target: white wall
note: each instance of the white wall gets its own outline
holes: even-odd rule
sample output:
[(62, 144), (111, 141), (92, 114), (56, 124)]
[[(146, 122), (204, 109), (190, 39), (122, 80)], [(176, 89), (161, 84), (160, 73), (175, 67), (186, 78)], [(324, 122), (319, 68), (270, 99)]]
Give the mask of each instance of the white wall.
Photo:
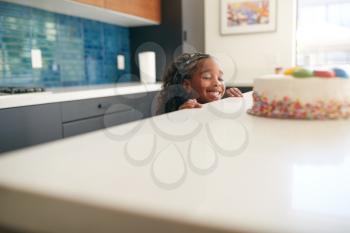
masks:
[[(220, 0), (205, 0), (205, 51), (219, 58), (222, 62), (226, 81), (230, 84), (241, 86), (252, 85), (253, 79), (261, 75), (274, 73), (274, 67), (290, 67), (294, 65), (295, 57), (294, 51), (295, 47), (296, 11), (296, 0), (277, 0), (277, 31), (265, 33), (220, 35)], [(234, 62), (238, 68), (234, 72)]]

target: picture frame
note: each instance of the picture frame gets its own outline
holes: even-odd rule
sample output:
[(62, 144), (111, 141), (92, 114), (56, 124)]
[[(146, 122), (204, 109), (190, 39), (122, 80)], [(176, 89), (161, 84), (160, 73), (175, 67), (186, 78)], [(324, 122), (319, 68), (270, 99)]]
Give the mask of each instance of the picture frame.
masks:
[(233, 34), (260, 33), (258, 32), (271, 32), (276, 30), (277, 0), (221, 0), (221, 13), (220, 17), (221, 33), (222, 35)]

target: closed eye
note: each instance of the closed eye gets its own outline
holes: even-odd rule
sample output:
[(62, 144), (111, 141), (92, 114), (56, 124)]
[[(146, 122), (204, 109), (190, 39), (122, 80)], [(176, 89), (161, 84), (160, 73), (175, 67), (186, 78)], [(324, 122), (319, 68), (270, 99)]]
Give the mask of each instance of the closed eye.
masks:
[(213, 76), (209, 73), (204, 73), (202, 76), (203, 79), (211, 79), (212, 77)]

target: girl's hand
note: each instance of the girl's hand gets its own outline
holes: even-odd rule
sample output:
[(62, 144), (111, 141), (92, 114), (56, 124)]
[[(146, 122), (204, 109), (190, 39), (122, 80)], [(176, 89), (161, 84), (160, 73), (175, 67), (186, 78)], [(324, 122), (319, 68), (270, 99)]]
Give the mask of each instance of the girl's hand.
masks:
[(227, 90), (226, 88), (225, 95), (227, 97), (243, 97), (243, 95), (239, 89), (237, 88), (228, 88)]
[(200, 108), (202, 107), (202, 105), (198, 103), (196, 99), (191, 99), (187, 101), (179, 107), (179, 110), (184, 109)]

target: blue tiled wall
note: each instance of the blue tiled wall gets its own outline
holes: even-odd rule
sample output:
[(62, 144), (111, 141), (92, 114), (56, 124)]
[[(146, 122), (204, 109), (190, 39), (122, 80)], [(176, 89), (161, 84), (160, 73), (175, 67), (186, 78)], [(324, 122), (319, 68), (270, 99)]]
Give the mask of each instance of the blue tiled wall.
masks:
[[(39, 85), (49, 87), (84, 85), (106, 83), (115, 83), (122, 75), (130, 73), (130, 58), (129, 29), (117, 26), (65, 15), (53, 13), (37, 9), (4, 2), (0, 2), (0, 85)], [(43, 63), (41, 68), (32, 68), (31, 49), (40, 49)], [(116, 63), (116, 57), (120, 54), (125, 55), (126, 67), (124, 71), (117, 70)], [(128, 81), (128, 79), (123, 78), (123, 81)]]

